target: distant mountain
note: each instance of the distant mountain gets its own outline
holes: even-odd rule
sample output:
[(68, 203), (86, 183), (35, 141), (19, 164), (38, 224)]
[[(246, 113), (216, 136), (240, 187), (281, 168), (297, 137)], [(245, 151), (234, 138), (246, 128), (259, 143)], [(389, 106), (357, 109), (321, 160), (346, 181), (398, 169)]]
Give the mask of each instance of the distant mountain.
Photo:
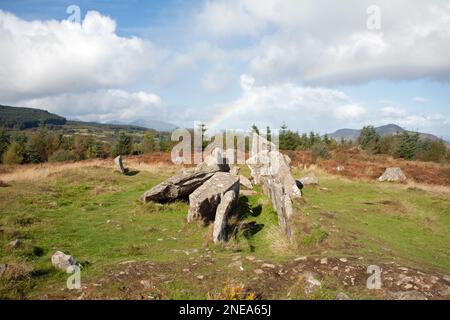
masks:
[(153, 129), (159, 132), (170, 132), (177, 128), (177, 126), (173, 125), (173, 124), (157, 120), (147, 120), (142, 119), (130, 122), (112, 121), (108, 122), (109, 124), (124, 125), (129, 125), (141, 127), (151, 129)]
[(75, 120), (67, 120), (63, 117), (41, 109), (16, 107), (0, 105), (0, 128), (2, 127), (15, 130), (22, 130), (36, 128), (43, 122), (47, 125), (62, 126), (69, 128), (78, 127), (76, 128), (85, 127), (91, 129), (107, 129), (133, 131), (145, 131), (148, 129), (152, 129), (159, 132), (170, 132), (176, 128), (176, 126), (162, 121), (154, 120), (139, 120), (127, 123), (117, 121), (113, 121), (106, 123), (86, 122)]
[[(361, 130), (355, 129), (340, 129), (333, 133), (329, 134), (329, 136), (337, 140), (344, 138), (345, 140), (349, 140), (353, 141), (357, 140), (360, 134)], [(406, 131), (408, 131), (398, 125), (392, 124), (381, 126), (375, 128), (378, 134), (385, 136), (400, 133)], [(422, 139), (439, 140), (443, 140), (432, 134), (423, 133), (419, 133), (419, 135)]]
[(0, 105), (0, 127), (11, 129), (16, 129), (20, 130), (38, 127), (42, 122), (48, 125), (63, 125), (67, 122), (65, 118), (55, 114), (49, 113), (48, 111), (39, 109), (15, 107)]

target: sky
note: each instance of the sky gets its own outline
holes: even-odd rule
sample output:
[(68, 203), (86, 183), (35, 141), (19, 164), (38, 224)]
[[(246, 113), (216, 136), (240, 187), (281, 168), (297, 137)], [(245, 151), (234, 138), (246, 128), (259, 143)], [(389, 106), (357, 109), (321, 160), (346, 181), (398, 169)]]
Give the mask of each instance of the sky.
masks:
[(102, 122), (119, 121), (126, 123), (148, 119), (164, 121), (183, 127), (192, 127), (195, 121), (205, 122), (211, 131), (226, 129), (247, 129), (254, 123), (261, 127), (279, 128), (284, 122), (291, 130), (326, 133), (342, 128), (360, 128), (365, 125), (397, 124), (407, 129), (433, 133), (450, 141), (450, 1), (364, 0), (350, 0), (343, 2), (328, 0), (200, 0), (196, 1), (178, 0), (153, 1), (129, 0), (20, 0), (10, 1), (0, 0), (0, 104), (46, 109), (71, 119)]

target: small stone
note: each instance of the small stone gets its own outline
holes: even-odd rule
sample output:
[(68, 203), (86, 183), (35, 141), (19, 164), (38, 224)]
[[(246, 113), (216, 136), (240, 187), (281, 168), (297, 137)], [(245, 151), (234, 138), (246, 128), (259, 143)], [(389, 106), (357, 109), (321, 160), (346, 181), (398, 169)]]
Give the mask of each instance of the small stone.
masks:
[(341, 292), (336, 296), (336, 300), (350, 300), (350, 298), (345, 293)]
[(332, 268), (333, 271), (337, 271), (340, 269), (338, 268), (340, 267), (336, 266)]
[(197, 278), (199, 280), (203, 280), (204, 278), (204, 276), (202, 275), (198, 275)]
[(6, 270), (6, 264), (2, 264), (4, 263), (0, 264), (0, 278)]
[(151, 284), (149, 280), (141, 280), (140, 283), (143, 287), (147, 289), (151, 288)]
[(186, 268), (181, 270), (184, 272), (188, 272), (191, 270)]
[(317, 290), (321, 287), (321, 283), (319, 280), (315, 279), (314, 274), (310, 272), (305, 272), (305, 273), (301, 275), (301, 279), (305, 280), (304, 281), (304, 290), (305, 294), (309, 295)]
[(327, 258), (322, 258), (320, 262), (322, 265), (326, 265), (327, 263)]
[(344, 263), (346, 263), (348, 261), (347, 258), (340, 258), (339, 260)]
[(414, 285), (408, 284), (404, 286), (404, 289), (408, 290), (414, 287), (412, 286)]
[(60, 251), (56, 251), (51, 258), (52, 265), (57, 268), (63, 271), (65, 271), (71, 266), (77, 265), (77, 263), (75, 259), (71, 256), (67, 255)]
[(6, 245), (8, 247), (6, 248), (13, 249), (17, 249), (22, 244), (21, 240), (17, 239), (15, 240), (14, 240), (10, 242)]
[(253, 256), (247, 256), (246, 259), (250, 261), (254, 261), (256, 258)]
[(427, 297), (418, 291), (404, 291), (406, 292), (401, 292), (391, 293), (391, 294), (395, 299), (400, 300), (428, 300)]
[(275, 265), (267, 263), (263, 263), (261, 267), (263, 268), (267, 268), (274, 269), (275, 267)]
[(299, 257), (294, 260), (296, 262), (302, 261), (306, 261), (307, 259), (307, 257), (305, 256), (301, 257)]

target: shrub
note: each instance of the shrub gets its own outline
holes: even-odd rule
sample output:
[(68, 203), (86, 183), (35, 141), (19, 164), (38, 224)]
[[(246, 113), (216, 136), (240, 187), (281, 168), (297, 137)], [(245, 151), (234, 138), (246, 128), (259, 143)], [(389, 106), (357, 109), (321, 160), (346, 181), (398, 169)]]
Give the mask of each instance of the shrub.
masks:
[(63, 149), (59, 149), (50, 156), (49, 161), (50, 162), (61, 162), (75, 160), (77, 159), (76, 155), (72, 152)]
[(314, 161), (315, 161), (320, 158), (325, 159), (330, 159), (331, 157), (328, 147), (323, 143), (317, 143), (313, 145), (311, 149), (311, 153), (313, 160)]
[(21, 147), (18, 143), (14, 141), (9, 146), (6, 152), (4, 153), (3, 158), (3, 163), (6, 164), (21, 164), (23, 161), (23, 157), (22, 153), (23, 151)]

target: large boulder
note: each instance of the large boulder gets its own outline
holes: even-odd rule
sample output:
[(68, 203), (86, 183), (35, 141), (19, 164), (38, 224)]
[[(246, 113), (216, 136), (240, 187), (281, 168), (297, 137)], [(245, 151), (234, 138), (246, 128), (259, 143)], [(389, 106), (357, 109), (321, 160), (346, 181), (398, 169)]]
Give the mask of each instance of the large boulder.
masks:
[(315, 174), (313, 173), (315, 172), (310, 172), (305, 176), (297, 180), (299, 181), (302, 186), (315, 185), (319, 185), (319, 180)]
[(236, 207), (238, 194), (234, 190), (230, 190), (224, 194), (217, 208), (215, 216), (213, 232), (213, 242), (218, 243), (226, 242), (227, 238), (227, 224), (228, 218), (231, 213)]
[(152, 202), (165, 203), (172, 202), (179, 199), (187, 199), (190, 194), (207, 181), (216, 173), (222, 170), (220, 166), (207, 167), (198, 168), (180, 173), (159, 184), (146, 192), (141, 197), (141, 201), (144, 203)]
[(401, 169), (402, 168), (395, 167), (391, 168), (387, 168), (383, 174), (384, 175), (380, 176), (378, 180), (382, 182), (386, 181), (389, 182), (402, 182), (406, 181), (406, 177)]
[(54, 267), (66, 272), (68, 268), (72, 266), (77, 265), (77, 263), (74, 257), (69, 255), (67, 255), (60, 251), (57, 251), (52, 255), (51, 260), (52, 264)]
[(233, 191), (236, 195), (236, 203), (238, 197), (240, 185), (238, 177), (229, 173), (222, 172), (214, 173), (214, 176), (203, 184), (192, 193), (190, 194), (189, 199), (190, 207), (188, 213), (187, 220), (188, 222), (201, 221), (205, 224), (215, 220), (216, 211), (224, 195), (229, 191)]

